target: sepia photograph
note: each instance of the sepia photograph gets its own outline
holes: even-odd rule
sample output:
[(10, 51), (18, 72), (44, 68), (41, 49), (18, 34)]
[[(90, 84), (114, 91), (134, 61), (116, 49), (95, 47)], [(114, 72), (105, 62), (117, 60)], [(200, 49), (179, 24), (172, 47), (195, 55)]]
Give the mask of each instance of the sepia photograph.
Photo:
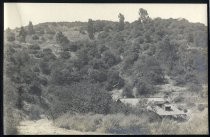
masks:
[(4, 3), (3, 76), (3, 135), (190, 135), (199, 134), (209, 135), (208, 100), (208, 31), (207, 4), (203, 3), (196, 4), (188, 3), (106, 3)]

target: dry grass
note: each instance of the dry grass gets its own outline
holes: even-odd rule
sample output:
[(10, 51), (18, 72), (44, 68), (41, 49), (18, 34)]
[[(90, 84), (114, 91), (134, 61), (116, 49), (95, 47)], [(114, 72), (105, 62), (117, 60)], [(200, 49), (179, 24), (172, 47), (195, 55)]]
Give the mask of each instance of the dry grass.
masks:
[(123, 134), (147, 134), (147, 130), (144, 129), (146, 128), (145, 126), (148, 122), (148, 118), (146, 117), (139, 117), (135, 115), (129, 114), (131, 115), (126, 115), (118, 113), (119, 114), (112, 114), (106, 115), (98, 114), (90, 115), (92, 114), (78, 115), (73, 115), (66, 113), (68, 114), (66, 114), (55, 120), (56, 127), (57, 126), (62, 127), (64, 128), (78, 130), (87, 132), (88, 131), (92, 131), (104, 133)]
[(116, 134), (149, 134), (160, 135), (173, 134), (171, 135), (178, 134), (178, 135), (185, 134), (208, 134), (208, 114), (207, 109), (206, 109), (201, 112), (195, 113), (192, 115), (190, 120), (186, 122), (179, 122), (172, 120), (166, 119), (162, 119), (162, 121), (150, 122), (149, 121), (149, 116), (145, 115), (138, 116), (133, 114), (125, 115), (121, 113), (105, 115), (99, 114), (88, 114), (80, 115), (82, 114), (72, 115), (67, 113), (55, 120), (55, 125), (59, 127), (87, 132), (109, 133)]
[(195, 134), (208, 134), (208, 113), (206, 108), (202, 113), (193, 113), (195, 114), (191, 115), (191, 119), (189, 121), (181, 123), (176, 122), (176, 121), (164, 119), (161, 123), (153, 123), (149, 125), (150, 127), (151, 134), (155, 134), (159, 135), (160, 134), (171, 134), (173, 135), (178, 134), (176, 135), (181, 135), (188, 134), (186, 135)]

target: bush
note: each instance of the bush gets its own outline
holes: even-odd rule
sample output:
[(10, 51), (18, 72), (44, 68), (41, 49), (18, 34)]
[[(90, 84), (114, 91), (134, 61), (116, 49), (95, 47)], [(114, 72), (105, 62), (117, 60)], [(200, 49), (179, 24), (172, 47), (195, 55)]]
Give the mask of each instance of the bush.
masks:
[(176, 97), (172, 100), (176, 103), (183, 102), (184, 102), (184, 99), (186, 99), (182, 96), (180, 95)]
[(127, 115), (128, 114), (133, 112), (133, 110), (130, 106), (120, 102), (115, 101), (117, 102), (112, 101), (109, 106), (110, 106), (110, 110), (109, 113), (111, 114), (122, 113)]
[(37, 120), (40, 119), (40, 115), (41, 109), (40, 107), (36, 105), (32, 105), (29, 112), (29, 119), (33, 120)]
[(203, 104), (199, 104), (198, 106), (198, 110), (201, 111), (202, 111), (206, 108), (205, 107)]
[(40, 46), (36, 44), (32, 45), (29, 45), (29, 49), (36, 50), (40, 50)]
[(99, 84), (93, 84), (89, 82), (85, 81), (81, 82), (77, 83), (71, 83), (71, 85), (67, 86), (52, 86), (52, 87), (48, 89), (52, 96), (57, 96), (56, 98), (52, 98), (52, 104), (51, 102), (52, 112), (54, 114), (59, 114), (54, 116), (56, 117), (60, 116), (59, 115), (68, 111), (76, 112), (84, 114), (85, 113), (91, 112), (101, 114), (105, 114), (109, 113), (109, 105), (112, 100), (111, 95), (104, 90)]
[(48, 63), (42, 62), (39, 64), (40, 69), (43, 74), (49, 75), (51, 72), (51, 70)]
[(69, 48), (70, 51), (75, 52), (76, 52), (78, 48), (76, 47), (78, 47), (80, 43), (78, 42), (73, 42), (75, 43), (70, 43)]
[(7, 41), (11, 41), (9, 42), (15, 41), (15, 34), (11, 32), (12, 33), (7, 34), (6, 37), (7, 37)]
[(182, 74), (181, 76), (177, 77), (174, 78), (175, 82), (176, 81), (175, 85), (178, 86), (182, 86), (186, 84), (186, 81), (184, 77), (183, 76)]
[(191, 108), (196, 106), (196, 104), (191, 102), (187, 102), (187, 104), (186, 104), (188, 108)]
[(119, 89), (123, 87), (124, 85), (124, 80), (119, 76), (119, 72), (118, 72), (114, 70), (110, 70), (108, 73), (108, 77), (106, 89), (110, 91), (111, 90), (115, 88)]
[(52, 53), (52, 49), (48, 48), (44, 48), (46, 49), (43, 49), (43, 53), (46, 54)]
[(46, 34), (50, 34), (53, 35), (57, 33), (55, 31), (50, 29), (46, 29), (46, 33), (45, 31)]
[(119, 56), (115, 56), (114, 54), (109, 51), (105, 51), (104, 53), (103, 51), (103, 58), (101, 59), (103, 59), (105, 63), (107, 63), (110, 67), (117, 64), (121, 61)]
[(47, 54), (44, 53), (43, 61), (47, 63), (48, 62), (56, 60), (56, 58), (57, 58), (55, 54), (51, 52), (52, 53), (45, 53)]
[(128, 98), (134, 97), (132, 94), (132, 87), (129, 85), (125, 85), (125, 87), (123, 89), (122, 96), (124, 96)]
[(146, 81), (142, 79), (143, 80), (138, 80), (138, 81), (135, 86), (136, 87), (136, 91), (134, 90), (135, 92), (134, 96), (136, 97), (141, 96), (146, 96), (146, 97), (151, 94), (154, 94), (155, 92), (154, 87), (151, 85)]
[(41, 52), (36, 53), (35, 56), (35, 57), (40, 58), (44, 57), (44, 53), (40, 51)]
[(49, 83), (48, 82), (47, 78), (40, 78), (39, 83), (45, 86)]
[(70, 58), (71, 56), (69, 52), (67, 51), (62, 52), (60, 54), (61, 58), (66, 59)]
[(47, 41), (46, 40), (42, 35), (41, 40), (41, 42)]
[(38, 40), (40, 38), (36, 35), (33, 35), (32, 38), (34, 40)]
[(37, 66), (36, 65), (33, 69), (33, 71), (39, 73), (40, 71), (39, 67)]
[(39, 84), (37, 83), (33, 83), (30, 87), (29, 92), (34, 95), (39, 96), (41, 96), (42, 90)]
[(67, 37), (66, 36), (65, 37), (63, 33), (59, 31), (56, 35), (55, 37), (56, 39), (57, 44), (61, 44), (60, 45), (65, 47), (65, 46), (69, 44), (69, 41)]
[(95, 82), (103, 82), (107, 80), (107, 74), (105, 72), (97, 70), (94, 70), (90, 72), (90, 76), (93, 80)]

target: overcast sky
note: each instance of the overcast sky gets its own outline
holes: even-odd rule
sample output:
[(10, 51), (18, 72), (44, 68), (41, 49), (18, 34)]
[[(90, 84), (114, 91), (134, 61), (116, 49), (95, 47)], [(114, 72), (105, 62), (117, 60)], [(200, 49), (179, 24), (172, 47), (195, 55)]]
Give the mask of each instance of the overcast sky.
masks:
[(125, 16), (125, 21), (132, 22), (138, 19), (139, 16), (138, 13), (139, 8), (143, 8), (147, 10), (150, 17), (153, 18), (160, 17), (165, 19), (170, 18), (184, 18), (192, 22), (199, 22), (207, 25), (207, 4), (88, 4), (58, 3), (4, 3), (4, 28), (8, 27), (13, 28), (27, 25), (30, 20), (34, 24), (46, 22), (56, 22), (65, 21), (69, 22), (78, 21), (88, 21), (89, 18), (92, 18), (94, 20), (100, 19), (101, 20), (107, 20), (118, 21), (118, 14), (121, 13)]

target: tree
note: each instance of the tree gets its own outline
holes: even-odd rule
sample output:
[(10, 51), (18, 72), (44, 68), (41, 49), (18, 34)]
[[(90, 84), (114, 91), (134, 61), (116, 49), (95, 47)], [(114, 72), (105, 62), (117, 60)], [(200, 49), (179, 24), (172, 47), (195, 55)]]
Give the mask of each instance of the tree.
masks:
[(20, 37), (20, 41), (23, 42), (25, 42), (25, 39), (27, 34), (24, 28), (25, 27), (21, 27), (20, 32), (19, 30), (19, 35), (18, 36)]
[(158, 58), (166, 65), (169, 72), (171, 72), (174, 68), (175, 66), (176, 68), (176, 62), (177, 62), (179, 58), (178, 53), (178, 47), (177, 43), (172, 43), (169, 38), (168, 36), (165, 36), (163, 40), (163, 42), (159, 48)]
[(87, 29), (90, 40), (91, 39), (95, 38), (94, 37), (94, 32), (93, 23), (92, 19), (89, 19), (88, 22), (88, 28)]
[(68, 51), (64, 51), (60, 53), (60, 57), (64, 59), (68, 59), (72, 56), (71, 55)]
[(101, 70), (102, 71), (93, 69), (92, 70), (91, 69), (89, 73), (91, 74), (89, 74), (91, 78), (94, 82), (103, 82), (107, 80), (107, 76), (106, 72), (105, 72)]
[(120, 31), (124, 30), (124, 18), (125, 20), (124, 16), (124, 14), (123, 16), (120, 12), (118, 16), (119, 20), (119, 29)]
[(61, 31), (59, 31), (56, 35), (56, 40), (57, 44), (61, 44), (61, 45), (69, 42), (69, 41), (66, 36), (65, 37)]
[(124, 96), (128, 98), (129, 98), (133, 97), (132, 92), (132, 86), (131, 86), (127, 84), (126, 84), (123, 89), (122, 95), (124, 98)]
[(140, 17), (139, 19), (143, 24), (149, 17), (149, 16), (147, 12), (148, 11), (142, 8), (139, 9), (139, 13)]
[(56, 40), (57, 44), (59, 44), (65, 52), (65, 50), (69, 50), (70, 46), (69, 45), (70, 42), (66, 36), (64, 36), (64, 35), (60, 30), (56, 35)]
[(153, 85), (151, 84), (147, 81), (146, 80), (145, 78), (141, 78), (143, 79), (138, 79), (136, 83), (135, 82), (136, 92), (138, 93), (135, 93), (135, 97), (142, 96), (147, 96), (151, 94), (154, 94), (155, 91)]
[(119, 56), (113, 54), (111, 51), (108, 50), (104, 52), (102, 58), (105, 63), (110, 67), (119, 63), (121, 60)]
[(28, 34), (34, 34), (35, 32), (33, 28), (33, 25), (31, 21), (30, 20), (28, 27)]
[(15, 33), (11, 32), (8, 31), (6, 34), (7, 41), (12, 41), (10, 42), (15, 41)]
[(107, 90), (109, 90), (110, 91), (115, 88), (119, 89), (124, 86), (124, 80), (119, 76), (119, 72), (115, 70), (110, 70), (107, 75), (108, 75), (108, 78), (107, 83), (108, 81)]

